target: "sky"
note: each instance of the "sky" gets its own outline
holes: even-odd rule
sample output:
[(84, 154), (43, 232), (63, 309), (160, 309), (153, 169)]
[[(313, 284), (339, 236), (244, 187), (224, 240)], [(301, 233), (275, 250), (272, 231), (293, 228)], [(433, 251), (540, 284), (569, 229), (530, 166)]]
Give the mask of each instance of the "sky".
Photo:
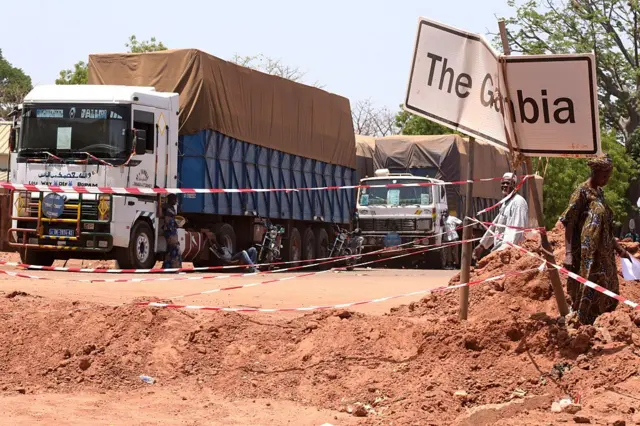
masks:
[(404, 100), (419, 16), (425, 17), (472, 32), (483, 34), (497, 31), (496, 16), (512, 16), (513, 10), (507, 6), (507, 0), (385, 0), (326, 0), (319, 2), (280, 0), (207, 1), (199, 0), (111, 0), (100, 2), (84, 2), (65, 0), (31, 0), (26, 8), (17, 5), (3, 8), (0, 29), (0, 47), (5, 58), (31, 76), (34, 84), (53, 84), (61, 69), (69, 68), (92, 53), (108, 53), (126, 51), (125, 43), (134, 33), (140, 41), (154, 36), (170, 48), (197, 48), (224, 59), (231, 59), (235, 54), (252, 55), (263, 54), (306, 72), (305, 80), (310, 83), (319, 82), (325, 90), (347, 97), (352, 103), (369, 98), (376, 105), (396, 110)]

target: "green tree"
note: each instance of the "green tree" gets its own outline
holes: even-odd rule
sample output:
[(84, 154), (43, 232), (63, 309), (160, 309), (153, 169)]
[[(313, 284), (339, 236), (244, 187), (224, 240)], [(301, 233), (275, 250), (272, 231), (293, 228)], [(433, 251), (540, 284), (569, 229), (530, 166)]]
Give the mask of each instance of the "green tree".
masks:
[(404, 110), (399, 111), (395, 116), (396, 126), (400, 130), (400, 134), (407, 135), (431, 135), (450, 134), (455, 132), (449, 128), (419, 116), (410, 113)]
[(514, 0), (509, 0), (508, 4), (515, 9), (515, 16), (506, 19), (508, 40), (512, 51), (527, 54), (568, 53), (595, 52), (601, 111), (607, 129), (614, 129), (619, 131), (628, 151), (640, 154), (640, 9), (638, 0), (540, 0), (528, 0), (517, 7)]
[(4, 118), (10, 111), (13, 106), (20, 103), (24, 97), (32, 88), (32, 81), (30, 77), (24, 73), (22, 69), (14, 67), (3, 55), (0, 49), (0, 118)]
[[(73, 70), (69, 69), (60, 71), (59, 78), (55, 80), (55, 84), (88, 84), (88, 65), (85, 61), (80, 61), (75, 64)], [(158, 42), (155, 37), (151, 37), (150, 40), (139, 41), (135, 35), (131, 35), (127, 43), (125, 43), (125, 47), (128, 49), (127, 53), (141, 53), (168, 50), (167, 48), (162, 42)]]
[(55, 84), (60, 85), (69, 85), (88, 84), (88, 64), (83, 61), (80, 61), (74, 65), (74, 69), (72, 70), (69, 69), (60, 71), (59, 78), (55, 80)]
[(135, 35), (131, 35), (128, 43), (125, 43), (125, 47), (129, 49), (129, 53), (144, 53), (149, 52), (164, 51), (168, 49), (162, 42), (158, 42), (155, 37), (151, 37), (149, 41), (138, 41)]
[[(587, 180), (590, 172), (585, 159), (551, 158), (545, 173), (543, 189), (544, 200), (545, 225), (549, 230), (554, 226), (560, 216), (566, 208), (571, 194), (578, 185)], [(631, 204), (625, 195), (631, 182), (637, 180), (637, 164), (625, 151), (625, 147), (616, 141), (615, 133), (611, 131), (602, 135), (603, 150), (611, 156), (615, 167), (610, 181), (605, 188), (605, 196), (614, 213), (616, 221), (623, 221)]]

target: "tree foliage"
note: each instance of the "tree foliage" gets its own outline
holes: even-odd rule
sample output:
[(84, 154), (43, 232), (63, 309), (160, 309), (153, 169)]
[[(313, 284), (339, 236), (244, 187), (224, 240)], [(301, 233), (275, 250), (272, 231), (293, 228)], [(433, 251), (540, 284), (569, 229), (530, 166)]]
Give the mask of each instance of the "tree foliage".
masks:
[[(60, 71), (58, 79), (56, 79), (55, 84), (61, 85), (66, 84), (88, 84), (88, 64), (83, 61), (78, 61), (74, 66), (73, 70), (69, 69)], [(158, 42), (155, 37), (152, 37), (148, 40), (139, 41), (135, 35), (131, 35), (127, 43), (125, 43), (125, 47), (128, 49), (127, 53), (141, 53), (168, 50), (167, 48), (162, 42)]]
[(135, 35), (129, 37), (129, 42), (125, 43), (125, 47), (127, 47), (129, 53), (143, 53), (161, 51), (169, 50), (162, 42), (158, 42), (155, 37), (151, 37), (149, 41), (139, 41)]
[(0, 118), (5, 118), (13, 106), (21, 103), (23, 98), (32, 88), (32, 81), (30, 77), (24, 73), (22, 69), (15, 67), (5, 58), (0, 49)]
[(396, 126), (402, 135), (433, 135), (450, 134), (455, 132), (449, 128), (419, 116), (410, 113), (402, 109), (395, 115)]
[[(590, 172), (585, 159), (550, 158), (544, 177), (544, 201), (545, 225), (549, 230), (554, 226), (560, 216), (566, 208), (571, 194), (577, 186), (588, 179)], [(625, 195), (631, 182), (635, 180), (637, 175), (637, 164), (625, 151), (624, 147), (617, 142), (613, 131), (602, 135), (603, 150), (611, 156), (615, 167), (610, 181), (605, 188), (605, 197), (615, 216), (615, 221), (622, 222), (626, 216), (631, 204)]]
[(517, 7), (514, 0), (510, 0), (509, 5), (515, 9), (515, 16), (506, 19), (508, 40), (512, 51), (528, 54), (595, 52), (601, 111), (606, 127), (620, 131), (628, 151), (640, 154), (640, 31), (640, 9), (638, 0), (540, 0), (529, 0)]
[(60, 85), (69, 85), (88, 84), (88, 65), (85, 61), (80, 61), (74, 64), (74, 69), (72, 70), (69, 69), (60, 71), (59, 78), (55, 80), (55, 84)]

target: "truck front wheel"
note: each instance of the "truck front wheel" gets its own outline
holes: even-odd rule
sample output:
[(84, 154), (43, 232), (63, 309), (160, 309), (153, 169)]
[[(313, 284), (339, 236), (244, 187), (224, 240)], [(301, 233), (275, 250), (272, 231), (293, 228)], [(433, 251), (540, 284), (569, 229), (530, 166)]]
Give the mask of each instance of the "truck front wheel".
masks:
[(444, 247), (437, 250), (433, 250), (426, 253), (427, 268), (430, 269), (437, 269), (435, 270), (443, 269), (445, 265), (445, 250), (447, 250), (447, 247)]
[(33, 265), (49, 267), (53, 265), (55, 257), (53, 252), (43, 251), (37, 251), (26, 249), (22, 249), (24, 250), (20, 250), (20, 259), (23, 264)]
[(124, 269), (150, 269), (155, 265), (154, 236), (151, 226), (146, 221), (139, 221), (134, 226), (131, 233), (131, 238), (129, 242), (129, 247), (125, 248), (119, 248), (116, 253), (119, 268)]

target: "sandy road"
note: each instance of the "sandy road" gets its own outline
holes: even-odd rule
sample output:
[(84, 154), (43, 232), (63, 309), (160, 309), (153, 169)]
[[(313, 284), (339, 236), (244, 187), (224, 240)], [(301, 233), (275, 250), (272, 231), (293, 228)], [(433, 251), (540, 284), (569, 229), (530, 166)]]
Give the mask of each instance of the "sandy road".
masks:
[[(286, 308), (337, 304), (364, 300), (429, 289), (446, 285), (454, 271), (365, 269), (348, 272), (344, 271), (331, 271), (309, 276), (236, 290), (182, 298), (175, 297), (218, 288), (255, 283), (303, 274), (309, 271), (301, 270), (295, 273), (267, 274), (257, 276), (216, 279), (112, 283), (99, 283), (78, 282), (77, 280), (170, 277), (170, 274), (101, 274), (40, 271), (29, 271), (28, 274), (45, 277), (50, 280), (36, 280), (12, 277), (4, 275), (0, 276), (0, 291), (7, 292), (18, 290), (46, 298), (110, 304), (128, 303), (137, 298), (153, 296), (183, 304), (233, 307)], [(359, 306), (353, 310), (373, 314), (387, 313), (390, 307), (420, 299), (419, 295), (375, 304)], [(217, 275), (221, 276), (229, 274), (209, 274), (196, 273), (175, 275), (176, 278)], [(7, 270), (18, 271), (9, 267), (1, 267)]]

